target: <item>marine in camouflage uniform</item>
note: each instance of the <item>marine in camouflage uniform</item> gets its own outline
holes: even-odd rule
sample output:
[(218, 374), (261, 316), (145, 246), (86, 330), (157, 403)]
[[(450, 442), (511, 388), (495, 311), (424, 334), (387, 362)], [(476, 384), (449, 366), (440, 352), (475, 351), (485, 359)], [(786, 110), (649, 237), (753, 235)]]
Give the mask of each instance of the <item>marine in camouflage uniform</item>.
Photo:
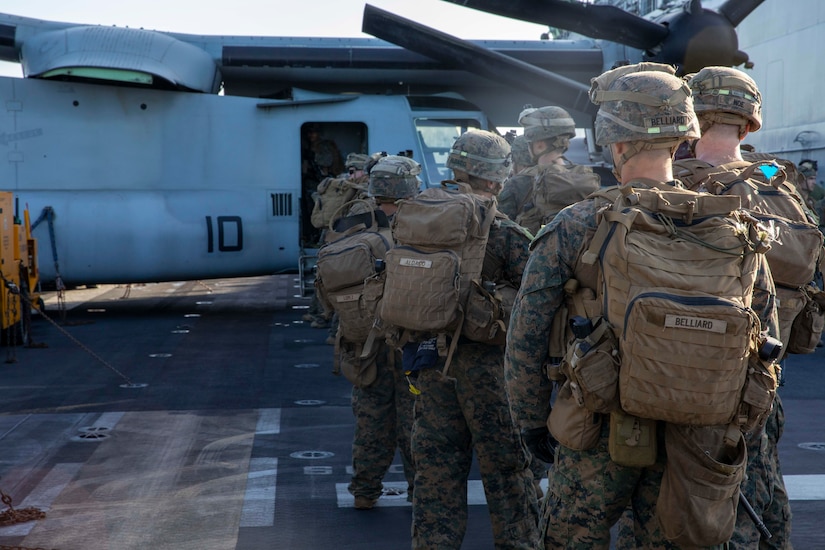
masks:
[(371, 509), (383, 493), (382, 481), (393, 461), (397, 448), (401, 457), (407, 488), (408, 500), (411, 499), (415, 475), (410, 447), (410, 436), (412, 429), (414, 398), (400, 368), (401, 354), (382, 343), (377, 356), (377, 379), (367, 388), (352, 387), (351, 405), (355, 419), (355, 431), (352, 446), (352, 464), (353, 474), (347, 490), (355, 497), (355, 508), (361, 510)]
[(535, 234), (563, 208), (584, 198), (599, 188), (599, 176), (588, 167), (575, 165), (563, 156), (576, 132), (575, 122), (571, 115), (561, 107), (551, 106), (536, 108), (527, 106), (520, 114), (519, 123), (524, 129), (524, 137), (527, 142), (530, 156), (535, 161), (535, 165), (522, 172), (523, 176), (532, 178), (532, 186), (523, 200), (514, 220)]
[[(461, 337), (446, 375), (438, 365), (420, 371), (414, 385), (422, 392), (416, 399), (412, 446), (416, 472), (413, 505), (412, 549), (460, 549), (467, 525), (467, 483), (474, 451), (477, 456), (491, 519), (495, 549), (534, 549), (538, 547), (537, 506), (532, 474), (528, 467), (528, 454), (512, 421), (504, 388), (503, 347), (471, 342)], [(456, 180), (469, 183), (475, 192), (493, 194), (498, 192), (506, 175), (510, 147), (501, 136), (483, 131), (469, 131), (457, 139), (446, 164), (455, 171)], [(528, 255), (529, 237), (517, 224), (503, 217), (496, 219), (490, 230), (483, 273), (490, 280), (518, 287)]]
[(810, 159), (804, 159), (799, 162), (798, 168), (801, 180), (797, 183), (797, 187), (806, 205), (816, 218), (820, 226), (825, 225), (823, 209), (825, 205), (825, 189), (817, 183), (818, 169), (818, 162)]
[[(693, 93), (695, 109), (700, 122), (702, 137), (692, 146), (697, 160), (676, 162), (674, 169), (680, 177), (693, 180), (693, 171), (701, 170), (702, 166), (715, 167), (714, 173), (723, 173), (727, 166), (732, 170), (751, 165), (742, 156), (738, 143), (750, 132), (758, 131), (761, 127), (761, 95), (755, 82), (745, 73), (735, 68), (711, 66), (704, 68), (690, 77), (689, 84)], [(773, 409), (762, 431), (746, 434), (748, 459), (745, 478), (741, 485), (741, 491), (771, 533), (771, 539), (764, 539), (740, 503), (734, 532), (729, 545), (729, 549), (790, 549), (791, 511), (779, 461), (778, 442), (784, 428), (784, 413), (780, 397), (777, 391)], [(798, 290), (778, 288), (779, 300), (790, 302)], [(783, 344), (787, 345), (791, 327), (780, 327)]]
[[(402, 459), (404, 474), (408, 484), (408, 501), (411, 497), (415, 475), (411, 451), (410, 438), (412, 429), (414, 396), (410, 391), (400, 366), (401, 354), (382, 342), (375, 342), (379, 347), (376, 358), (377, 366), (376, 380), (367, 387), (353, 387), (351, 404), (355, 420), (355, 430), (352, 448), (352, 463), (353, 475), (347, 490), (355, 497), (355, 508), (362, 510), (371, 509), (382, 494), (383, 487), (382, 480), (392, 463), (397, 448)], [(420, 183), (417, 177), (421, 170), (420, 165), (412, 159), (392, 155), (378, 158), (370, 170), (368, 190), (369, 200), (390, 217), (395, 213), (397, 200), (410, 197), (417, 193)], [(368, 210), (369, 206), (362, 202), (354, 205), (349, 214), (358, 214)]]
[[(346, 173), (338, 177), (346, 177), (358, 184), (368, 184), (369, 178), (366, 168), (367, 163), (373, 164), (381, 157), (382, 153), (375, 153), (372, 155), (368, 155), (357, 153), (349, 153), (345, 162), (346, 168)], [(374, 200), (367, 196), (360, 194), (354, 198), (365, 200), (369, 203), (368, 205), (363, 202), (355, 202), (343, 215), (347, 216), (364, 212), (376, 207)], [(334, 312), (328, 324), (324, 318), (319, 319), (317, 325), (321, 327), (328, 325), (328, 336), (325, 342), (328, 345), (334, 345), (339, 321), (337, 313)], [(326, 229), (323, 229), (321, 238), (322, 242), (326, 242)]]
[[(510, 174), (504, 183), (502, 191), (498, 197), (497, 209), (514, 221), (533, 195), (536, 161), (530, 152), (530, 146), (525, 135), (516, 136), (511, 145), (511, 152), (512, 164)], [(531, 455), (530, 468), (533, 473), (536, 492), (538, 499), (543, 498), (543, 491), (541, 487), (541, 482), (546, 475), (549, 464)]]
[[(325, 343), (329, 345), (334, 344), (334, 336), (337, 331), (337, 320), (333, 312), (326, 311), (318, 298), (317, 294), (313, 294), (308, 311), (303, 317), (303, 320), (311, 323), (312, 328), (329, 328), (329, 335)], [(337, 176), (337, 179), (346, 179), (357, 184), (366, 184), (369, 178), (365, 175), (364, 168), (365, 164), (369, 158), (367, 155), (353, 152), (348, 154), (345, 164), (345, 172)], [(321, 230), (319, 242), (323, 244), (326, 242), (326, 235), (329, 228), (317, 228)], [(343, 216), (349, 213), (342, 213)]]
[[(524, 433), (531, 433), (534, 446), (540, 439), (534, 435), (543, 432), (545, 445), (550, 437), (546, 427), (553, 386), (545, 374), (552, 322), (565, 300), (564, 284), (575, 278), (583, 288), (597, 289), (598, 265), (586, 265), (581, 261), (597, 227), (597, 205), (593, 199), (587, 199), (565, 209), (537, 235), (531, 246), (531, 252), (510, 322), (505, 359), (505, 379), (513, 416)], [(608, 449), (609, 423), (603, 418), (597, 445), (583, 452), (558, 444), (548, 494), (543, 503), (540, 525), (545, 549), (607, 549), (610, 544), (610, 530), (629, 506), (635, 521), (632, 547), (674, 549), (679, 547), (664, 537), (656, 517), (656, 504), (665, 464), (664, 447), (661, 440), (655, 465), (643, 468), (620, 466), (612, 461)], [(639, 162), (647, 161), (646, 175), (674, 185), (667, 149), (672, 153), (683, 138), (698, 137), (698, 127), (688, 95), (684, 100), (656, 106), (659, 113), (684, 118), (685, 124), (659, 127), (656, 142), (638, 131), (646, 129), (637, 116), (604, 112), (614, 101), (605, 100), (596, 120), (597, 142), (612, 149), (617, 175), (623, 184), (644, 185)], [(638, 66), (627, 66), (608, 74), (600, 86), (629, 95), (622, 108), (644, 112), (644, 107), (632, 101), (633, 94), (644, 92), (647, 100), (667, 96), (682, 89), (682, 82), (671, 73), (633, 72)], [(764, 321), (775, 318), (773, 284), (764, 262), (756, 277), (752, 307)], [(651, 172), (650, 166), (657, 163), (657, 171)], [(597, 87), (591, 97), (599, 99)], [(651, 145), (654, 150), (639, 152)]]
[(529, 146), (525, 135), (516, 136), (511, 145), (512, 166), (510, 174), (503, 184), (503, 188), (498, 197), (498, 210), (508, 216), (511, 220), (515, 220), (517, 216), (522, 210), (532, 195), (533, 190), (534, 174), (527, 170), (537, 164), (529, 150)]

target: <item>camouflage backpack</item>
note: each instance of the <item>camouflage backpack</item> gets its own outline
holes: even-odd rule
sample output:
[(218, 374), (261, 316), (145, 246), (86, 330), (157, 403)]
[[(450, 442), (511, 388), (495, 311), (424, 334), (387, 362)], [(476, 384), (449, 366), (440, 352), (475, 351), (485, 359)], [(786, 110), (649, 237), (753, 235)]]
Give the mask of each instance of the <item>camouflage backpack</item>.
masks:
[(794, 188), (786, 179), (788, 167), (771, 160), (737, 161), (714, 167), (696, 159), (687, 159), (674, 162), (674, 176), (696, 189), (702, 189), (717, 195), (735, 195), (741, 198), (743, 208), (766, 227), (773, 228), (775, 239), (766, 255), (777, 290), (780, 327), (780, 338), (790, 353), (811, 353), (809, 346), (787, 345), (797, 341), (791, 333), (794, 322), (810, 302), (810, 294), (802, 290), (815, 279), (823, 248), (823, 235), (809, 217), (801, 199)]
[(525, 205), (515, 221), (536, 235), (542, 226), (550, 222), (562, 209), (583, 199), (600, 188), (600, 177), (587, 166), (575, 165), (552, 164), (532, 167), (524, 172), (533, 174), (533, 187), (532, 196)]
[(739, 197), (701, 194), (646, 180), (640, 189), (629, 185), (595, 194), (607, 206), (600, 211), (600, 225), (582, 262), (592, 265), (598, 263), (601, 273), (598, 297), (604, 305), (603, 315), (613, 330), (620, 346), (619, 393), (622, 410), (638, 417), (689, 425), (720, 425), (732, 422), (738, 412), (748, 369), (749, 356), (757, 349), (761, 322), (750, 308), (757, 260), (754, 248), (760, 243), (755, 227), (735, 214), (739, 206)]
[[(495, 200), (473, 193), (465, 183), (443, 182), (441, 187), (427, 189), (414, 197), (400, 201), (392, 224), (393, 234), (396, 244), (386, 254), (386, 278), (383, 297), (378, 308), (378, 317), (382, 326), (390, 333), (396, 333), (396, 337), (420, 340), (438, 336), (439, 355), (450, 357), (463, 327), (467, 302), (472, 286), (481, 284), (480, 280), (490, 228), (496, 216)], [(447, 336), (452, 337), (449, 352), (447, 346)]]
[(376, 307), (383, 293), (384, 282), (383, 261), (393, 242), (388, 220), (383, 211), (375, 210), (339, 219), (330, 234), (331, 240), (319, 248), (316, 269), (316, 291), (326, 308), (336, 312), (339, 317), (339, 327), (336, 339), (334, 366), (336, 374), (342, 373), (354, 384), (361, 387), (370, 385), (375, 378), (375, 351), (361, 355), (374, 322)]
[(317, 185), (317, 191), (313, 194), (314, 204), (310, 220), (314, 227), (320, 229), (327, 228), (334, 219), (341, 214), (342, 206), (366, 193), (367, 188), (366, 178), (355, 180), (344, 177), (337, 178), (327, 177)]

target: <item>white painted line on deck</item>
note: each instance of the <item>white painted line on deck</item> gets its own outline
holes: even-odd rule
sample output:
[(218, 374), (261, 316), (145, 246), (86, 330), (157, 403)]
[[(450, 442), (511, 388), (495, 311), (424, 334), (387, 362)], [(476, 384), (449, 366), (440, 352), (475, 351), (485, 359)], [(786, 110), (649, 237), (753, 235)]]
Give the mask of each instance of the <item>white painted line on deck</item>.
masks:
[[(378, 499), (375, 507), (390, 507), (411, 506), (411, 503), (407, 501), (407, 482), (388, 482), (384, 481), (383, 485), (385, 489), (396, 489), (402, 494), (396, 495), (385, 495)], [(348, 491), (348, 483), (336, 483), (337, 503), (339, 508), (354, 508), (354, 497)]]
[[(825, 475), (785, 475), (784, 480), (790, 500), (810, 500), (825, 501)], [(468, 480), (468, 505), (487, 505), (482, 480)], [(350, 508), (354, 506), (354, 497), (347, 491), (348, 484), (344, 483), (336, 483), (337, 502), (339, 508)], [(375, 506), (409, 506), (405, 494), (399, 498), (382, 496)], [(406, 482), (383, 482), (386, 488), (406, 489)], [(541, 486), (546, 495), (548, 488), (548, 479), (542, 479)]]
[(259, 410), (259, 417), (256, 429), (256, 435), (273, 434), (280, 434), (281, 412), (281, 408), (267, 408)]
[(274, 517), (277, 475), (277, 458), (273, 457), (251, 458), (240, 523), (240, 527), (272, 527), (274, 523)]
[[(377, 501), (376, 506), (381, 507), (411, 506), (411, 503), (407, 501), (406, 496), (407, 482), (385, 482), (382, 483), (386, 489), (399, 489), (404, 491), (403, 494), (395, 496), (383, 496)], [(486, 498), (481, 480), (468, 480), (468, 505), (487, 505)], [(339, 508), (352, 508), (354, 505), (354, 498), (348, 491), (348, 484), (344, 483), (336, 483), (337, 502)], [(540, 484), (545, 493), (547, 492), (547, 479), (543, 479)]]
[(102, 413), (98, 419), (93, 425), (93, 427), (105, 427), (110, 429), (114, 429), (114, 428), (125, 414), (124, 412), (108, 412), (106, 413)]
[[(47, 512), (51, 504), (76, 475), (82, 466), (82, 463), (59, 463), (54, 465), (50, 471), (28, 496), (21, 503), (14, 503), (15, 509), (21, 509), (29, 507), (34, 507)], [(27, 536), (36, 524), (36, 520), (0, 528), (0, 537)]]
[(785, 475), (783, 476), (787, 492), (790, 500), (810, 500), (825, 501), (825, 475), (821, 474), (815, 475)]

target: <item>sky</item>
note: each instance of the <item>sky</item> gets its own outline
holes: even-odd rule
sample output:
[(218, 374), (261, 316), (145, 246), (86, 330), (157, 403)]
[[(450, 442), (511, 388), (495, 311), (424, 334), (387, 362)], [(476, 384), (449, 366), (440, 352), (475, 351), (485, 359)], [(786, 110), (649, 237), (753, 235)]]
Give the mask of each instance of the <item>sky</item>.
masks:
[[(464, 39), (512, 39), (535, 40), (548, 29), (540, 25), (516, 21), (470, 9), (441, 0), (308, 0), (229, 0), (206, 2), (201, 0), (30, 0), (0, 0), (0, 12), (24, 17), (74, 23), (110, 25), (193, 34), (221, 35), (348, 37), (371, 37), (361, 32), (363, 10), (366, 3)], [(22, 76), (19, 65), (0, 62), (0, 74)]]

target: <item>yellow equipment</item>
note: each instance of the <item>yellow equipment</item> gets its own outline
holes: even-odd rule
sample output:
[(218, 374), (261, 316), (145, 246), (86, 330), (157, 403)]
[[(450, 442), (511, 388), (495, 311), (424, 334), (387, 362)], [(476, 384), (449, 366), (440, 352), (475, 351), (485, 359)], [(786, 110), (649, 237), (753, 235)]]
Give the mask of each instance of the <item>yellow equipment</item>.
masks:
[(12, 192), (0, 192), (0, 276), (2, 280), (0, 291), (0, 343), (8, 345), (29, 343), (29, 333), (31, 318), (31, 307), (40, 303), (39, 295), (35, 293), (38, 287), (37, 249), (36, 240), (32, 238), (30, 220), (28, 210), (24, 211), (24, 223), (15, 214), (14, 198)]

